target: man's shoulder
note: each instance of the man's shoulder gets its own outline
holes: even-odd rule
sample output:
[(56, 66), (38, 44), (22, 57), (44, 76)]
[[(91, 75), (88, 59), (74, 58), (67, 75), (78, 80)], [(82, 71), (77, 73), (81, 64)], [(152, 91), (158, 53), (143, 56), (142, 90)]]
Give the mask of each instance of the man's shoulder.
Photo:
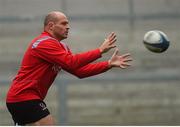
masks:
[(51, 44), (55, 44), (58, 43), (58, 39), (57, 41), (55, 38), (48, 36), (40, 36), (38, 37), (32, 41), (32, 48), (36, 48), (37, 46), (41, 44), (46, 44), (44, 45), (49, 44), (47, 45)]

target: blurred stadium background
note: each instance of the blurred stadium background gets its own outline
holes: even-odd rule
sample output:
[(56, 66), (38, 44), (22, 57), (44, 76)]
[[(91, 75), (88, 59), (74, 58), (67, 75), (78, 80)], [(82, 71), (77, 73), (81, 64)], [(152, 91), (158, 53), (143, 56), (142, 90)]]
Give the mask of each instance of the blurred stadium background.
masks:
[[(55, 10), (63, 11), (69, 17), (71, 28), (70, 36), (65, 42), (69, 45), (74, 52), (81, 52), (99, 46), (103, 41), (107, 34), (113, 31), (117, 33), (118, 39), (117, 43), (120, 53), (130, 52), (134, 60), (132, 67), (126, 70), (116, 69), (111, 70), (103, 74), (93, 77), (85, 79), (79, 79), (65, 72), (61, 72), (58, 76), (54, 84), (51, 88), (47, 97), (45, 100), (58, 125), (180, 125), (180, 45), (180, 0), (50, 0), (0, 0), (0, 125), (13, 125), (12, 119), (5, 106), (5, 97), (11, 81), (17, 72), (24, 52), (27, 47), (29, 42), (37, 35), (42, 32), (44, 16), (49, 12)], [(171, 44), (168, 50), (162, 54), (155, 54), (145, 49), (142, 43), (143, 35), (148, 31), (154, 29), (162, 30), (166, 33), (171, 41)], [(112, 55), (112, 51), (106, 55), (102, 60), (108, 59)]]

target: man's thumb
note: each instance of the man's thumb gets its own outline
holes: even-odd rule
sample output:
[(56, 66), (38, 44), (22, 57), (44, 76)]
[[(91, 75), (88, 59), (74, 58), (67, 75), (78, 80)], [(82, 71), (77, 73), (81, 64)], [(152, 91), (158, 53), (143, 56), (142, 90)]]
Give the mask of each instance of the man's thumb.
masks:
[(118, 48), (116, 48), (113, 54), (113, 57), (117, 55), (119, 52)]

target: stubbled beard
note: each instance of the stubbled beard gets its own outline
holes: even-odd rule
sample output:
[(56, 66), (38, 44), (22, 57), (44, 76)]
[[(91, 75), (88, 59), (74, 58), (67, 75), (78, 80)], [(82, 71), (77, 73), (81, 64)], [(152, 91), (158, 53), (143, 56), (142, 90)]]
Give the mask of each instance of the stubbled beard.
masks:
[(63, 40), (67, 38), (67, 36), (62, 36), (61, 34), (57, 33), (58, 34), (54, 33), (55, 37), (60, 41), (61, 40)]

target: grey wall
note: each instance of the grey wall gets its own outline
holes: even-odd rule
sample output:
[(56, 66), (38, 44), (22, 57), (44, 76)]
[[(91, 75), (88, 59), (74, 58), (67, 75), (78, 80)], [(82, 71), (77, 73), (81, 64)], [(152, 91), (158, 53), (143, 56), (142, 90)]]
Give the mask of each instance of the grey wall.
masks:
[[(46, 14), (51, 11), (56, 10), (64, 11), (68, 16), (70, 21), (71, 29), (70, 35), (68, 39), (64, 40), (72, 49), (75, 53), (98, 47), (102, 42), (108, 33), (115, 30), (118, 38), (117, 45), (121, 53), (130, 52), (134, 60), (132, 67), (126, 70), (116, 69), (111, 70), (104, 74), (90, 78), (92, 80), (80, 80), (67, 73), (63, 72), (58, 76), (46, 99), (47, 105), (54, 116), (58, 125), (63, 123), (69, 125), (179, 125), (179, 116), (180, 96), (179, 92), (180, 76), (180, 42), (180, 1), (178, 0), (124, 0), (68, 0), (64, 1), (60, 0), (0, 0), (0, 125), (11, 125), (13, 124), (10, 116), (5, 107), (5, 96), (11, 81), (17, 72), (24, 52), (27, 47), (29, 42), (42, 31), (43, 23), (43, 19)], [(157, 29), (161, 30), (167, 34), (171, 42), (169, 49), (165, 52), (161, 54), (154, 54), (143, 47), (142, 40), (146, 31)], [(64, 101), (61, 97), (61, 85), (66, 82)], [(111, 56), (112, 52), (107, 54), (100, 60), (106, 60)], [(65, 105), (65, 112), (60, 112), (63, 107)]]

